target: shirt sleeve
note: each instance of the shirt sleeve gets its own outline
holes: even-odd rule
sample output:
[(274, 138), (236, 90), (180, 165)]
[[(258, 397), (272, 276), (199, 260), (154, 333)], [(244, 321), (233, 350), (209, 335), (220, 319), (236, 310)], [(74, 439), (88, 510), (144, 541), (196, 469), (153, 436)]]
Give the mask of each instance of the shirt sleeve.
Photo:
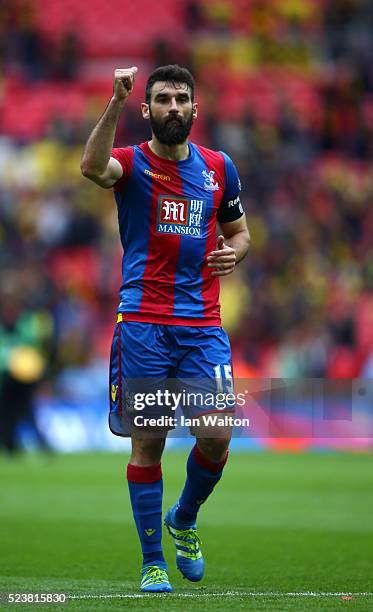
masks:
[(113, 185), (114, 189), (119, 189), (124, 186), (132, 171), (133, 159), (133, 152), (132, 147), (126, 147), (124, 148), (113, 148), (111, 153), (111, 157), (115, 158), (121, 165), (123, 170), (123, 174), (121, 178)]
[(237, 170), (230, 157), (223, 152), (221, 152), (224, 158), (225, 164), (225, 188), (222, 199), (217, 214), (217, 220), (222, 223), (232, 222), (243, 216), (244, 212), (240, 199), (241, 184)]

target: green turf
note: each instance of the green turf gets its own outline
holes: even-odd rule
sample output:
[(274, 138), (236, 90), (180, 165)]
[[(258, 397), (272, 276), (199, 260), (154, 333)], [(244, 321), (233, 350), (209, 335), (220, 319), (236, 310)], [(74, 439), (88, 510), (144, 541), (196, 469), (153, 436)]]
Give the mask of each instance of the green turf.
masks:
[[(223, 480), (201, 511), (199, 526), (206, 562), (206, 576), (201, 584), (186, 583), (175, 569), (173, 544), (168, 535), (164, 534), (165, 552), (175, 593), (171, 595), (128, 597), (138, 594), (140, 554), (127, 493), (125, 478), (126, 456), (116, 454), (64, 455), (48, 459), (35, 455), (11, 460), (0, 456), (1, 503), (0, 508), (0, 591), (25, 592), (65, 592), (73, 596), (114, 595), (111, 599), (72, 599), (66, 605), (6, 605), (5, 609), (76, 610), (146, 609), (189, 610), (347, 610), (373, 610), (373, 596), (355, 595), (352, 600), (343, 600), (340, 595), (318, 595), (344, 592), (363, 593), (373, 591), (373, 454), (306, 454), (232, 453)], [(184, 479), (186, 453), (166, 451), (163, 463), (165, 490), (164, 509), (174, 502), (180, 492)], [(318, 596), (284, 595), (314, 591)]]

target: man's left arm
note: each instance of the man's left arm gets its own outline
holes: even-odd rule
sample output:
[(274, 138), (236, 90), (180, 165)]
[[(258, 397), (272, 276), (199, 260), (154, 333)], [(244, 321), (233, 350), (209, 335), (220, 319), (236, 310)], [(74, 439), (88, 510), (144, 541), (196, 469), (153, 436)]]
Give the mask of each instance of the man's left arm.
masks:
[(220, 222), (220, 226), (223, 234), (219, 235), (217, 241), (217, 249), (211, 252), (207, 258), (208, 267), (213, 268), (212, 276), (224, 276), (232, 273), (235, 267), (246, 255), (249, 248), (250, 236), (246, 221), (246, 216), (242, 215), (240, 218), (230, 222)]

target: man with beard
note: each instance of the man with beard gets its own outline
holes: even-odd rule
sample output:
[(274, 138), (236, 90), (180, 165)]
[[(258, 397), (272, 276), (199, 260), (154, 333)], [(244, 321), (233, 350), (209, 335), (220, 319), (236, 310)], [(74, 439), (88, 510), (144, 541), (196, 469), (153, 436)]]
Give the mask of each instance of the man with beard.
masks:
[[(141, 106), (143, 118), (150, 121), (152, 136), (149, 142), (123, 148), (112, 148), (117, 124), (126, 101), (133, 89), (137, 67), (115, 70), (113, 97), (89, 138), (82, 157), (81, 168), (83, 175), (105, 188), (113, 187), (118, 210), (119, 227), (123, 250), (123, 278), (111, 354), (110, 381), (110, 428), (116, 435), (131, 435), (132, 449), (127, 475), (131, 504), (143, 554), (141, 590), (147, 592), (172, 592), (162, 548), (162, 485), (161, 458), (167, 433), (173, 424), (152, 428), (151, 421), (143, 431), (136, 420), (134, 397), (148, 398), (154, 417), (172, 413), (168, 395), (159, 391), (167, 379), (176, 379), (186, 385), (194, 378), (194, 392), (206, 379), (214, 390), (226, 392), (232, 388), (230, 341), (221, 327), (219, 297), (219, 276), (230, 274), (248, 251), (249, 235), (239, 195), (240, 184), (235, 165), (225, 153), (212, 151), (188, 141), (193, 120), (197, 118), (197, 104), (194, 100), (194, 80), (189, 71), (175, 64), (154, 69), (147, 82), (145, 102)], [(178, 502), (166, 513), (165, 524), (176, 545), (176, 563), (183, 576), (192, 581), (202, 580), (204, 564), (196, 528), (197, 513), (221, 477), (227, 458), (231, 432), (229, 427), (213, 438), (197, 429), (195, 445), (188, 458), (186, 483)], [(194, 417), (216, 411), (215, 407), (202, 404), (191, 408)], [(128, 393), (139, 378), (143, 389), (150, 389), (154, 393)], [(216, 240), (216, 220), (220, 225), (222, 233)], [(232, 406), (224, 411), (233, 412)]]

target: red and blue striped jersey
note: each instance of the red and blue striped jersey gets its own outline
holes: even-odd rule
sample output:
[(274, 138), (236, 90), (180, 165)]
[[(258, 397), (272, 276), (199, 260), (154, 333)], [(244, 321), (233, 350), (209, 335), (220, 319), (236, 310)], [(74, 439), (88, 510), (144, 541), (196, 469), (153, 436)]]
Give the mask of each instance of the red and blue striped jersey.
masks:
[(175, 325), (205, 326), (220, 325), (219, 279), (211, 274), (212, 269), (207, 266), (206, 256), (216, 248), (216, 221), (230, 222), (242, 216), (243, 210), (239, 199), (240, 183), (237, 171), (232, 161), (225, 153), (213, 151), (189, 142), (189, 158), (177, 162), (161, 158), (152, 152), (147, 142), (138, 145), (113, 149), (112, 156), (122, 164), (123, 175), (113, 187), (118, 210), (120, 236), (123, 247), (122, 276), (118, 313), (122, 313), (123, 320)]

